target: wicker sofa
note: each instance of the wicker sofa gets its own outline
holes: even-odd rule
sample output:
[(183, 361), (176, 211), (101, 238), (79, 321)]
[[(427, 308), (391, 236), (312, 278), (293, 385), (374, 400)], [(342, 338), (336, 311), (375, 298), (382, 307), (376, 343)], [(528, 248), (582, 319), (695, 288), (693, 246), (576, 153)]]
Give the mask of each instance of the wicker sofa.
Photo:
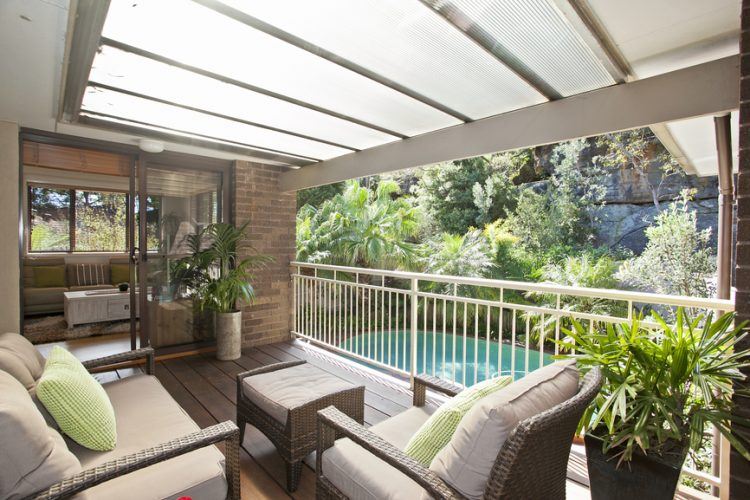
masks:
[[(0, 433), (0, 498), (16, 499), (21, 498), (52, 499), (74, 497), (78, 499), (175, 499), (185, 496), (204, 499), (240, 498), (239, 473), (239, 430), (231, 420), (201, 430), (154, 377), (154, 353), (151, 347), (83, 362), (88, 370), (105, 370), (127, 361), (146, 360), (146, 374), (135, 375), (102, 384), (115, 410), (118, 441), (114, 451), (99, 452), (86, 449), (61, 434), (54, 421), (34, 397), (34, 386), (41, 374), (45, 360), (27, 340), (16, 334), (6, 333), (0, 335)], [(212, 445), (225, 442), (225, 455)]]
[[(478, 402), (463, 419), (449, 444), (437, 455), (428, 468), (410, 457), (402, 451), (411, 436), (431, 414), (424, 402), (427, 388), (451, 396), (455, 395), (463, 388), (429, 376), (414, 377), (414, 406), (404, 412), (367, 429), (331, 406), (318, 412), (317, 498), (398, 499), (425, 498), (546, 499), (565, 499), (567, 466), (572, 440), (578, 421), (601, 387), (601, 374), (598, 368), (589, 372), (573, 389), (573, 394), (562, 401), (519, 421), (513, 422), (514, 418), (534, 408), (540, 409), (554, 399), (537, 391), (522, 379), (505, 388), (507, 394), (495, 393)], [(497, 429), (497, 420), (476, 420), (487, 415), (488, 405), (500, 402), (490, 412), (501, 409), (499, 405), (516, 406), (508, 410), (505, 429)], [(475, 449), (467, 452), (466, 442), (475, 439)], [(446, 465), (452, 458), (458, 469), (446, 470)], [(527, 401), (519, 404), (524, 395), (530, 396)], [(502, 430), (508, 436), (498, 440)], [(473, 480), (474, 488), (467, 487)]]
[[(76, 271), (79, 264), (89, 264), (85, 262), (67, 263), (64, 257), (50, 256), (26, 256), (23, 261), (23, 296), (24, 314), (28, 316), (63, 312), (64, 306), (64, 292), (71, 291), (106, 289), (114, 289), (118, 283), (113, 281), (112, 265), (128, 265), (128, 256), (113, 256), (99, 266), (100, 275), (94, 280), (82, 280), (80, 275)], [(36, 285), (35, 273), (38, 268), (45, 267), (61, 267), (65, 267), (65, 281), (64, 286), (47, 286), (41, 287)]]

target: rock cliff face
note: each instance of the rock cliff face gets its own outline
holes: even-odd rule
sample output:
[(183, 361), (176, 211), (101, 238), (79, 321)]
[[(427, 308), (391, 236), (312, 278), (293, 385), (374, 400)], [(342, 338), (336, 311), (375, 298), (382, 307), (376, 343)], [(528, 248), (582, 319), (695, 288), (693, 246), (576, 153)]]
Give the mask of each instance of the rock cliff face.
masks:
[[(625, 165), (607, 176), (605, 183), (606, 193), (602, 201), (603, 205), (594, 209), (599, 222), (595, 226), (596, 245), (606, 245), (612, 248), (623, 247), (639, 255), (643, 250), (647, 242), (644, 230), (652, 223), (659, 210), (664, 209), (669, 202), (679, 197), (683, 189), (695, 189), (694, 200), (689, 203), (690, 208), (698, 212), (697, 220), (700, 229), (711, 228), (712, 245), (716, 246), (718, 226), (718, 182), (716, 177), (702, 177), (682, 175), (672, 175), (663, 180), (656, 194), (654, 187), (659, 185), (662, 176), (660, 172), (654, 173), (652, 179)], [(534, 165), (520, 175), (520, 184), (541, 193), (547, 189), (547, 180), (540, 180), (548, 177), (555, 171), (551, 158), (552, 146), (543, 146), (534, 149)], [(581, 153), (578, 164), (584, 165), (603, 152), (591, 140)], [(655, 204), (655, 198), (659, 201), (660, 209)]]
[(596, 243), (614, 248), (620, 246), (631, 250), (637, 254), (642, 252), (647, 242), (645, 229), (652, 224), (659, 210), (664, 208), (668, 202), (678, 197), (683, 189), (695, 189), (694, 200), (689, 203), (690, 210), (696, 210), (699, 229), (711, 228), (712, 245), (716, 245), (718, 217), (718, 185), (716, 177), (674, 176), (666, 180), (659, 191), (660, 208), (655, 207), (653, 193), (648, 181), (631, 169), (621, 169), (608, 177), (607, 190), (603, 206), (597, 208), (595, 212), (599, 220), (596, 227)]
[[(631, 250), (637, 254), (641, 254), (647, 243), (645, 229), (652, 224), (659, 210), (653, 203), (647, 204), (613, 203), (596, 208), (595, 213), (598, 218), (598, 222), (596, 226), (596, 244), (609, 246), (611, 248), (623, 247)], [(690, 210), (697, 210), (697, 224), (700, 230), (711, 228), (711, 244), (715, 247), (717, 239), (718, 203), (717, 198), (698, 199), (689, 202)]]

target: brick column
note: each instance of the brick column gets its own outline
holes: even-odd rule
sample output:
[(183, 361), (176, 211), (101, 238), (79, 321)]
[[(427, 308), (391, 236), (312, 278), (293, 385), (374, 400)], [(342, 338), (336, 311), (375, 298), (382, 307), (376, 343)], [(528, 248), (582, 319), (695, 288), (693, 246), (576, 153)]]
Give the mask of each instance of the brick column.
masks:
[[(741, 60), (740, 105), (739, 173), (737, 184), (737, 214), (738, 218), (737, 231), (736, 268), (735, 285), (737, 289), (735, 303), (739, 321), (750, 320), (750, 0), (742, 0), (742, 29), (740, 45)], [(732, 449), (730, 468), (730, 494), (732, 499), (750, 499), (750, 463)], [(750, 401), (746, 398), (736, 398), (737, 407), (736, 413), (746, 418), (750, 417)], [(750, 347), (750, 341), (745, 340), (743, 347)], [(750, 433), (744, 433), (746, 438), (750, 438)], [(749, 387), (747, 382), (741, 385)], [(745, 374), (750, 376), (750, 370)]]
[(296, 197), (294, 193), (282, 195), (278, 188), (278, 176), (285, 169), (267, 165), (237, 161), (234, 168), (233, 211), (234, 223), (238, 226), (248, 221), (247, 233), (251, 244), (259, 253), (272, 256), (275, 260), (264, 269), (257, 272), (254, 283), (256, 298), (253, 304), (243, 308), (242, 332), (243, 347), (247, 347), (289, 340), (292, 310), (289, 265), (295, 254)]

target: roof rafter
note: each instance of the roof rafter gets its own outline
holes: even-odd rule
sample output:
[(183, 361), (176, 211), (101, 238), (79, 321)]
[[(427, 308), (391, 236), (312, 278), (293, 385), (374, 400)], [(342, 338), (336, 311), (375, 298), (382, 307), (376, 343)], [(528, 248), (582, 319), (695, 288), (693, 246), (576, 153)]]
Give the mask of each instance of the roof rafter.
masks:
[(308, 165), (319, 160), (307, 157), (229, 140), (188, 131), (171, 128), (100, 112), (82, 110), (77, 122), (128, 133), (163, 140), (239, 153), (290, 165), (299, 166)]
[(450, 1), (438, 0), (419, 0), (419, 2), (443, 19), (453, 28), (490, 55), (508, 68), (520, 78), (549, 100), (560, 99), (563, 96), (510, 51), (505, 48), (500, 42), (472, 21), (469, 17)]
[(346, 115), (324, 108), (281, 94), (234, 79), (194, 66), (182, 63), (173, 59), (114, 40), (102, 36), (101, 44), (149, 59), (176, 67), (193, 73), (236, 86), (244, 89), (271, 97), (333, 117), (387, 134), (401, 139), (409, 137), (404, 134)]
[(332, 146), (355, 152), (360, 149), (323, 139), (267, 125), (212, 111), (206, 109), (182, 104), (165, 99), (155, 97), (148, 95), (93, 81), (89, 81), (89, 86), (96, 87), (115, 92), (121, 93), (126, 95), (188, 110), (212, 116), (226, 120), (265, 129)]
[(614, 131), (629, 129), (736, 109), (739, 105), (739, 56), (732, 56), (649, 78), (612, 86), (498, 115), (471, 123), (455, 126), (325, 161), (281, 175), (281, 188), (285, 191), (292, 191), (353, 178), (432, 164), (439, 162), (552, 143)]
[(366, 68), (352, 61), (276, 27), (244, 12), (233, 8), (216, 0), (193, 0), (197, 3), (264, 33), (360, 75), (424, 104), (463, 122), (472, 122), (471, 118), (466, 115), (401, 84)]
[(552, 0), (573, 29), (580, 35), (584, 42), (604, 66), (616, 83), (622, 83), (632, 77), (632, 71), (629, 64), (596, 16), (593, 10), (585, 0)]

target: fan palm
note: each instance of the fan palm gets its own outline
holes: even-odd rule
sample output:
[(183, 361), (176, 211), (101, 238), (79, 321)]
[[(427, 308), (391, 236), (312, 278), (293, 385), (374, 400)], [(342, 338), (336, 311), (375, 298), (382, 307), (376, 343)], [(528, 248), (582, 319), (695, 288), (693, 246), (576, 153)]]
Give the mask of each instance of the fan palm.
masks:
[(417, 245), (409, 241), (416, 236), (419, 225), (418, 211), (406, 199), (393, 199), (399, 191), (398, 183), (390, 180), (382, 180), (374, 192), (353, 181), (347, 182), (344, 192), (327, 201), (318, 209), (308, 205), (299, 210), (297, 224), (297, 255), (300, 260), (375, 268), (414, 267), (418, 257)]

